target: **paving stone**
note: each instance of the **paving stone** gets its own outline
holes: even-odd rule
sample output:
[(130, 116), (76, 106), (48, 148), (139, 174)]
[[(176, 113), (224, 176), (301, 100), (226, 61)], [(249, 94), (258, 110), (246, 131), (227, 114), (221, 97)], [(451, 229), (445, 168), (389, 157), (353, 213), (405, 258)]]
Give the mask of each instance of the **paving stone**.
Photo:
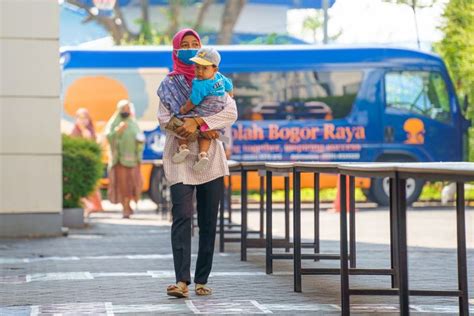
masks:
[[(340, 315), (340, 281), (338, 276), (303, 276), (303, 293), (293, 292), (292, 260), (274, 260), (274, 274), (265, 275), (265, 257), (263, 249), (249, 249), (247, 262), (240, 262), (240, 244), (226, 244), (226, 253), (219, 254), (217, 243), (212, 273), (209, 284), (215, 292), (210, 297), (197, 297), (191, 284), (190, 299), (177, 299), (166, 296), (166, 286), (174, 282), (170, 237), (170, 223), (150, 210), (140, 210), (139, 214), (130, 220), (121, 220), (119, 212), (111, 211), (93, 215), (85, 229), (72, 229), (68, 237), (33, 239), (0, 239), (0, 315), (65, 315), (208, 314), (257, 314)], [(451, 247), (446, 248), (418, 246), (409, 246), (410, 288), (457, 289), (457, 274), (456, 251)], [(383, 237), (366, 240), (357, 243), (358, 267), (385, 268), (390, 266), (390, 248)], [(355, 296), (351, 298), (352, 315), (398, 315), (398, 297), (376, 296), (367, 297)], [(412, 315), (457, 315), (457, 298), (433, 297), (410, 297)], [(385, 276), (350, 276), (350, 285), (356, 288), (373, 287), (389, 287), (390, 279)], [(470, 295), (470, 302), (474, 305), (474, 249), (470, 248), (468, 252), (468, 264)], [(385, 224), (384, 216), (366, 214), (358, 220), (371, 221), (363, 225), (376, 227)], [(338, 261), (321, 261), (303, 260), (303, 267), (338, 267)], [(326, 252), (339, 253), (338, 241), (328, 238), (321, 241), (321, 249)], [(330, 220), (322, 223), (322, 230), (337, 231), (337, 222), (329, 216)], [(258, 212), (250, 212), (249, 223), (251, 227), (258, 227)], [(193, 238), (192, 272), (196, 260), (197, 238)], [(415, 216), (409, 225), (426, 225), (421, 216)], [(410, 239), (415, 244), (419, 234), (426, 234), (422, 228), (410, 235)], [(310, 212), (304, 212), (303, 222), (312, 227)], [(436, 215), (439, 210), (426, 210), (427, 217)], [(311, 234), (304, 234), (303, 238), (309, 242)], [(472, 230), (473, 223), (467, 223)], [(277, 220), (274, 225), (282, 224)], [(454, 221), (445, 224), (453, 225)]]

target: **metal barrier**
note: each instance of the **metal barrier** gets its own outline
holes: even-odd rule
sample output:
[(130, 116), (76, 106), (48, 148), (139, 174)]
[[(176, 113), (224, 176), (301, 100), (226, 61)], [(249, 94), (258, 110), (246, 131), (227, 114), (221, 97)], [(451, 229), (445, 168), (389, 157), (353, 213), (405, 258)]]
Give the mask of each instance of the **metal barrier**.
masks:
[[(341, 275), (341, 306), (343, 315), (350, 315), (350, 295), (399, 295), (400, 315), (409, 315), (409, 296), (453, 296), (459, 298), (459, 315), (469, 315), (467, 272), (464, 191), (464, 182), (474, 181), (474, 163), (344, 163), (300, 162), (296, 163), (232, 163), (231, 168), (232, 172), (240, 172), (242, 177), (241, 213), (242, 217), (241, 236), (239, 240), (225, 239), (224, 208), (221, 206), (220, 223), (220, 243), (228, 241), (241, 241), (241, 260), (247, 260), (247, 248), (261, 248), (263, 241), (266, 249), (266, 274), (273, 273), (273, 259), (294, 259), (294, 291), (301, 292), (302, 286), (302, 275)], [(455, 181), (457, 188), (456, 208), (457, 238), (458, 290), (409, 290), (408, 280), (406, 212), (406, 182), (407, 178), (442, 181)], [(355, 200), (355, 176), (371, 178), (390, 177), (390, 246), (391, 266), (387, 269), (362, 269), (356, 267)], [(322, 172), (341, 175), (340, 202), (341, 207), (340, 218), (340, 254), (328, 254), (320, 253), (319, 227), (319, 177)], [(301, 243), (301, 192), (300, 181), (301, 173), (313, 173), (315, 193), (314, 198), (314, 243)], [(260, 188), (260, 223), (259, 238), (248, 238), (247, 219), (247, 176), (248, 171), (260, 171), (260, 184), (265, 171), (266, 189)], [(285, 176), (285, 239), (274, 239), (272, 223), (273, 208), (272, 193), (272, 179), (276, 176)], [(384, 275), (391, 276), (390, 287), (383, 289), (350, 289), (349, 275)], [(307, 269), (301, 267), (304, 259), (321, 260), (340, 260), (340, 268), (317, 268)], [(293, 176), (293, 242), (290, 241), (289, 226), (289, 200), (290, 176)], [(263, 197), (264, 191), (266, 196), (265, 221), (266, 233), (263, 239)], [(283, 248), (287, 251), (293, 247), (293, 253), (273, 253), (273, 248)], [(302, 254), (302, 248), (313, 248), (314, 254)], [(348, 223), (347, 216), (349, 212), (349, 239), (347, 229)], [(349, 194), (345, 191), (349, 182)]]
[[(342, 315), (350, 315), (350, 295), (399, 295), (400, 315), (409, 315), (409, 296), (450, 296), (459, 297), (459, 309), (460, 315), (469, 315), (467, 272), (466, 245), (464, 192), (464, 182), (474, 181), (474, 163), (455, 163), (381, 163), (340, 165), (339, 170), (344, 179), (348, 176), (379, 177), (390, 177), (390, 220), (391, 232), (392, 266), (394, 270), (395, 279), (392, 283), (396, 288), (382, 290), (378, 289), (350, 289), (349, 282), (349, 270), (345, 260), (347, 256), (347, 249), (341, 246), (341, 299)], [(414, 178), (437, 181), (455, 181), (457, 189), (456, 208), (457, 240), (458, 286), (458, 290), (409, 290), (408, 276), (406, 212), (407, 208), (406, 201), (406, 182), (407, 178)], [(341, 210), (341, 245), (347, 244), (347, 228), (344, 224), (346, 220), (346, 213)], [(345, 196), (341, 193), (341, 206), (345, 209)], [(344, 183), (340, 186), (344, 188)]]

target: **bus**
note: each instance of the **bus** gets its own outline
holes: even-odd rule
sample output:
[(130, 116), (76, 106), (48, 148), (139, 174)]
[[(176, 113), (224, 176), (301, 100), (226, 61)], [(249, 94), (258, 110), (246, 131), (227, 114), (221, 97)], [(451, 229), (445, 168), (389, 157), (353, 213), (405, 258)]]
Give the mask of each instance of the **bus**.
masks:
[[(463, 117), (462, 109), (444, 63), (440, 57), (434, 54), (408, 49), (384, 47), (319, 47), (308, 45), (283, 45), (279, 46), (216, 46), (222, 57), (220, 71), (233, 80), (239, 117), (232, 129), (232, 159), (239, 161), (319, 161), (354, 162), (408, 161), (412, 162), (461, 161), (466, 158), (468, 121)], [(61, 51), (63, 116), (62, 123), (63, 130), (70, 126), (75, 112), (80, 107), (88, 107), (100, 135), (118, 100), (128, 98), (136, 105), (136, 116), (146, 136), (142, 172), (144, 189), (158, 203), (166, 184), (160, 162), (165, 138), (159, 128), (156, 116), (159, 102), (156, 91), (160, 83), (172, 68), (171, 47), (119, 47), (109, 49), (88, 49), (66, 48)], [(382, 205), (388, 205), (388, 179), (371, 180), (357, 178), (357, 185), (363, 189), (368, 199)], [(409, 203), (416, 201), (425, 185), (421, 180), (408, 179), (407, 194)], [(336, 177), (328, 175), (321, 178), (321, 187), (336, 187)], [(312, 187), (312, 176), (302, 178), (302, 187)], [(259, 182), (254, 174), (249, 176), (250, 189)], [(237, 189), (241, 186), (237, 178), (233, 187)], [(284, 186), (277, 182), (276, 188)]]

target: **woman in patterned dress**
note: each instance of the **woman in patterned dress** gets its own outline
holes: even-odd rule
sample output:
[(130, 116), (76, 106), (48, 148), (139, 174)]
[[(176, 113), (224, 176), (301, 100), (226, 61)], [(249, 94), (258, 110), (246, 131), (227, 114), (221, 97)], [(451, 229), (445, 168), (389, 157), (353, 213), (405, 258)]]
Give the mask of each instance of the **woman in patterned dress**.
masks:
[[(185, 138), (191, 135), (203, 124), (207, 124), (210, 130), (203, 134), (210, 139), (214, 139), (209, 150), (210, 161), (206, 172), (197, 172), (192, 169), (198, 150), (197, 142), (190, 143), (189, 148), (191, 152), (184, 163), (178, 164), (172, 163), (171, 159), (178, 146), (178, 138), (167, 132), (163, 157), (165, 175), (171, 187), (172, 211), (173, 219), (171, 235), (176, 283), (167, 287), (167, 295), (178, 297), (188, 297), (188, 286), (191, 282), (190, 270), (191, 260), (191, 224), (193, 213), (193, 195), (196, 191), (198, 223), (199, 229), (199, 248), (194, 279), (196, 295), (208, 295), (212, 294), (212, 289), (206, 285), (212, 267), (218, 210), (224, 186), (223, 177), (229, 174), (226, 157), (222, 142), (217, 139), (219, 135), (215, 130), (231, 126), (237, 118), (237, 111), (234, 99), (228, 96), (226, 105), (222, 111), (212, 116), (202, 117), (185, 118), (183, 126), (175, 130), (178, 135)], [(185, 104), (191, 93), (191, 82), (195, 75), (194, 70), (194, 65), (190, 60), (201, 46), (199, 34), (191, 29), (183, 29), (173, 37), (173, 69), (163, 81), (158, 90), (158, 95), (160, 99), (158, 118), (162, 132), (172, 116), (179, 113), (179, 108)]]

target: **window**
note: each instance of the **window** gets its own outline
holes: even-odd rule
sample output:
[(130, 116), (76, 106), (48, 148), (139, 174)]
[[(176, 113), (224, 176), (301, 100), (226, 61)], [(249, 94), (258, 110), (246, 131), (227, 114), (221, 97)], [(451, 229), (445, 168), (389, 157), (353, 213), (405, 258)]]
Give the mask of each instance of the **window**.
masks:
[(418, 114), (442, 122), (449, 123), (451, 119), (449, 97), (445, 83), (441, 75), (437, 72), (417, 71), (404, 71), (400, 72), (390, 72), (385, 75), (385, 80), (386, 100), (387, 110), (394, 109), (401, 110), (405, 112)]
[(285, 119), (290, 120), (343, 118), (350, 113), (360, 87), (363, 76), (362, 71), (338, 71), (331, 72), (301, 71), (293, 71), (291, 72), (267, 72), (226, 74), (234, 83), (234, 93), (239, 112), (239, 119), (246, 120), (260, 120), (264, 119), (273, 120)]

